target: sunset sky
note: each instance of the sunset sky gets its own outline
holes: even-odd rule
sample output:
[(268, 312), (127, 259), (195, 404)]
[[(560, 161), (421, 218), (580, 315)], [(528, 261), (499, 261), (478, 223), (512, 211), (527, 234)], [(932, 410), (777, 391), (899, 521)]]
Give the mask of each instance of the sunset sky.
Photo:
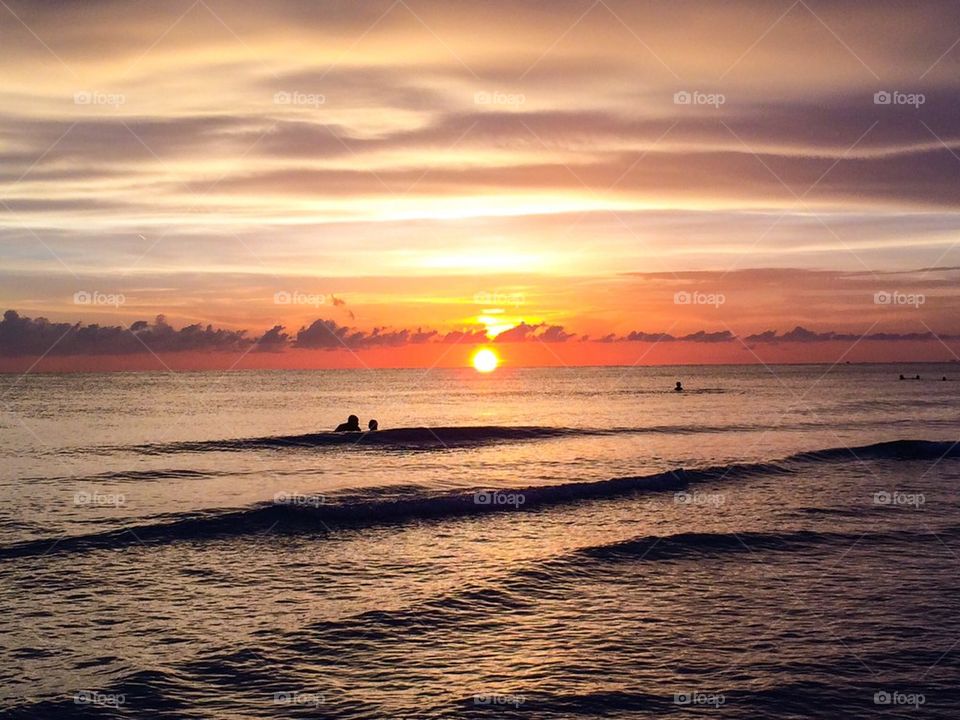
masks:
[[(952, 360), (960, 353), (960, 5), (954, 2), (820, 0), (463, 2), (459, 0), (209, 2), (1, 1), (0, 13), (0, 310), (15, 310), (0, 325), (0, 370), (39, 369), (406, 366), (461, 365), (480, 342), (497, 347), (506, 364)], [(178, 331), (197, 323), (212, 330)]]

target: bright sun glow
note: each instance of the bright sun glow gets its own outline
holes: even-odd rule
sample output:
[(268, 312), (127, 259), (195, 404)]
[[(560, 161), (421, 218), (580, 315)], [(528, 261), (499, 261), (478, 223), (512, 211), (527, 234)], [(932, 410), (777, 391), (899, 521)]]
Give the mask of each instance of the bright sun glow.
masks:
[(472, 362), (474, 367), (478, 372), (485, 373), (489, 373), (496, 369), (499, 363), (499, 359), (493, 351), (485, 348), (478, 351), (473, 357)]

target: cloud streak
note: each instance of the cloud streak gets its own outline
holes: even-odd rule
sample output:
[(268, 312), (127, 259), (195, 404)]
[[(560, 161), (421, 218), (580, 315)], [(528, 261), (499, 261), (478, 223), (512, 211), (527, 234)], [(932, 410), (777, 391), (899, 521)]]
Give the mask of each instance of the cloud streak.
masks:
[(858, 341), (893, 342), (927, 342), (952, 341), (960, 339), (960, 335), (945, 333), (935, 333), (931, 331), (921, 332), (899, 333), (880, 332), (860, 334), (851, 333), (825, 332), (816, 332), (797, 325), (793, 330), (779, 334), (773, 330), (750, 335), (745, 338), (745, 343), (762, 344), (769, 344), (841, 342), (849, 343)]
[[(45, 318), (21, 317), (15, 310), (7, 310), (0, 322), (0, 355), (10, 356), (75, 355), (124, 355), (146, 353), (163, 353), (197, 351), (237, 351), (245, 349), (258, 341), (246, 337), (246, 331), (234, 331), (193, 324), (177, 330), (170, 326), (161, 314), (153, 322), (137, 321), (127, 327), (61, 323), (51, 322)], [(278, 327), (266, 334), (268, 346), (277, 346), (281, 341)]]
[[(93, 308), (85, 326), (16, 317), (5, 320), (2, 354), (70, 354), (165, 352), (369, 350), (466, 343), (546, 343), (545, 353), (570, 350), (587, 333), (609, 353), (627, 354), (632, 343), (686, 344), (693, 354), (720, 356), (742, 340), (769, 348), (849, 341), (875, 320), (894, 343), (931, 341), (926, 327), (957, 329), (956, 272), (885, 274), (960, 262), (960, 50), (955, 45), (960, 7), (953, 1), (841, 0), (640, 3), (611, 0), (588, 7), (578, 0), (529, 3), (446, 0), (245, 3), (238, 0), (160, 3), (7, 1), (0, 72), (0, 256), (4, 306), (62, 321), (75, 319), (69, 298), (81, 287), (116, 288), (132, 301), (116, 311)], [(526, 300), (487, 323), (470, 295), (492, 287), (522, 288)], [(304, 306), (278, 307), (273, 294), (296, 286), (325, 297), (329, 319)], [(877, 306), (872, 295), (885, 291), (924, 292), (930, 299), (922, 308)], [(727, 304), (676, 304), (674, 292), (724, 294)], [(119, 323), (162, 313), (188, 325), (175, 331), (165, 319), (134, 327)], [(491, 339), (482, 327), (510, 328)]]
[[(443, 333), (433, 329), (399, 330), (377, 327), (367, 331), (340, 325), (330, 319), (318, 319), (291, 336), (282, 325), (277, 325), (257, 336), (252, 336), (245, 330), (233, 330), (193, 324), (175, 330), (161, 314), (153, 322), (137, 321), (127, 326), (52, 322), (42, 317), (30, 318), (8, 309), (0, 322), (0, 357), (135, 355), (198, 352), (284, 352), (304, 350), (355, 351), (434, 344), (448, 344), (587, 343), (635, 343), (642, 344), (685, 343), (705, 345), (734, 343), (740, 340), (731, 330), (702, 330), (682, 335), (652, 332), (632, 331), (624, 335), (611, 334), (592, 340), (586, 336), (567, 331), (564, 326), (522, 323), (491, 338), (481, 328)], [(749, 345), (800, 345), (814, 343), (871, 341), (882, 342), (936, 342), (960, 340), (960, 335), (935, 333), (931, 331), (902, 333), (878, 332), (862, 335), (829, 331), (817, 332), (799, 326), (782, 334), (774, 330), (748, 335), (742, 341)]]

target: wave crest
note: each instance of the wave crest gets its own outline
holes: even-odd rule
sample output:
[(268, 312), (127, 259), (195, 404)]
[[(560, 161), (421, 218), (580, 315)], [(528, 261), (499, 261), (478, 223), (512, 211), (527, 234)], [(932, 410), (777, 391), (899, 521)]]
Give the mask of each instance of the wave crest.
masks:
[(246, 535), (272, 528), (280, 532), (323, 532), (335, 525), (365, 525), (474, 515), (492, 512), (516, 511), (642, 492), (681, 490), (694, 483), (728, 481), (758, 475), (791, 474), (802, 464), (837, 462), (851, 459), (912, 460), (960, 457), (960, 443), (910, 440), (901, 440), (851, 448), (833, 448), (796, 454), (776, 463), (743, 463), (697, 469), (678, 469), (650, 475), (551, 485), (396, 498), (372, 497), (330, 504), (322, 498), (286, 498), (284, 502), (262, 503), (248, 508), (157, 518), (150, 522), (124, 529), (56, 539), (36, 540), (0, 547), (0, 558), (145, 544)]

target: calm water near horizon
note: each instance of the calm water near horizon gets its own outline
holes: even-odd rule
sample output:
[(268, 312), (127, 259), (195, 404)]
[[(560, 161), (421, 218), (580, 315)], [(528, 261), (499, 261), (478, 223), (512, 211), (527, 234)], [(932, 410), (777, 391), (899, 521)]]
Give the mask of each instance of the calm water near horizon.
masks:
[[(319, 717), (342, 718), (933, 717), (960, 717), (960, 503), (956, 492), (960, 469), (960, 365), (719, 366), (469, 370), (273, 371), (0, 376), (0, 442), (4, 471), (0, 477), (0, 642), (4, 657), (0, 717), (209, 718)], [(377, 434), (329, 435), (350, 413), (380, 421)]]

